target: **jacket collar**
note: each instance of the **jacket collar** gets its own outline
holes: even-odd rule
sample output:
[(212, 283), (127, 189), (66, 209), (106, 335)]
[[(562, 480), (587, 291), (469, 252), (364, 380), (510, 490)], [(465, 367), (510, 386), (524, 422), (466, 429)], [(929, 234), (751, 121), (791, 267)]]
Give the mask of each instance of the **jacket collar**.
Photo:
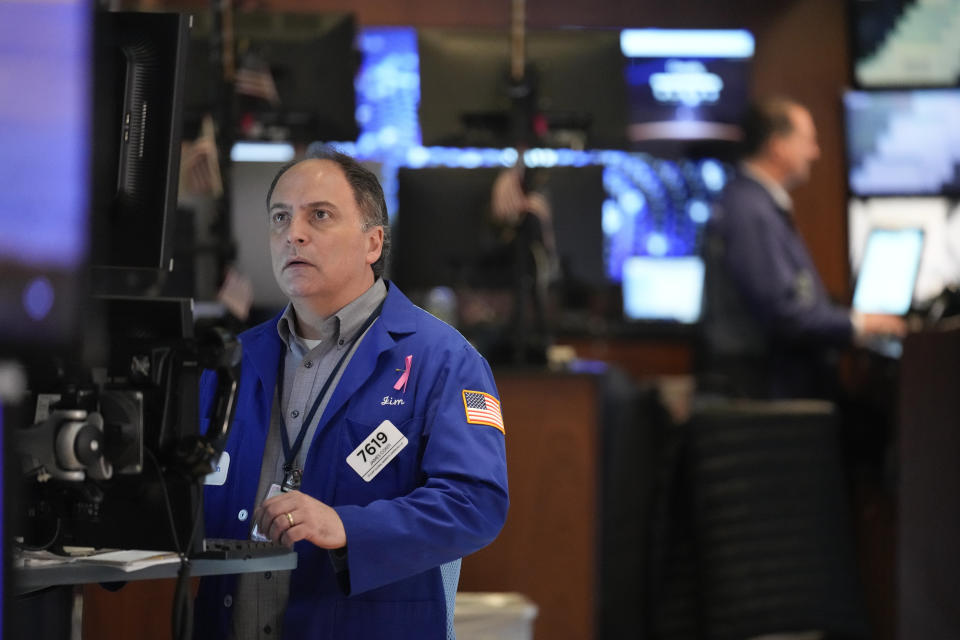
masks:
[[(394, 285), (390, 285), (381, 314), (357, 347), (323, 412), (320, 423), (322, 427), (376, 371), (381, 355), (395, 346), (400, 336), (412, 333), (416, 331), (415, 307)], [(398, 361), (395, 366), (403, 366)]]
[[(392, 348), (399, 336), (416, 332), (416, 308), (402, 292), (392, 282), (387, 282), (388, 290), (381, 314), (361, 342), (344, 372), (324, 413), (322, 420), (334, 414), (339, 408), (373, 372), (380, 353)], [(270, 320), (242, 334), (241, 339), (246, 361), (253, 366), (257, 377), (265, 390), (275, 388), (279, 360), (286, 347), (277, 332), (276, 327), (282, 312)]]
[(790, 214), (793, 208), (793, 203), (791, 197), (784, 187), (766, 173), (759, 167), (748, 162), (742, 162), (740, 169), (744, 175), (760, 185), (764, 188), (780, 210), (785, 213)]

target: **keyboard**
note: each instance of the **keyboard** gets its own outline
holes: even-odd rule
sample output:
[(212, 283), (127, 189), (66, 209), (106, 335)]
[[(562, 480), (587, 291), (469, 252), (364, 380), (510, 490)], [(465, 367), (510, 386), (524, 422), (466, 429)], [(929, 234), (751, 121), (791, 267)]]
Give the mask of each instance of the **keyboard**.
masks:
[(890, 336), (870, 336), (862, 339), (862, 346), (869, 351), (889, 359), (895, 360), (900, 358), (902, 354), (903, 348), (902, 339)]
[(280, 543), (270, 541), (266, 542), (220, 538), (207, 538), (203, 540), (202, 550), (196, 553), (191, 557), (199, 559), (248, 559), (283, 555), (292, 551)]

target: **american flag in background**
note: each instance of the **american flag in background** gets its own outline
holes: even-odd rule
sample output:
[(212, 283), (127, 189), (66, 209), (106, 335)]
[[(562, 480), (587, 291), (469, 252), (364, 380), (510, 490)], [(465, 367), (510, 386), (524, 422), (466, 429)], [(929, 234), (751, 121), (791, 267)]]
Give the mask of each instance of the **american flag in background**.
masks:
[(486, 393), (477, 391), (463, 390), (463, 398), (467, 422), (473, 424), (482, 424), (492, 426), (505, 433), (504, 424), (499, 401), (491, 395)]
[(247, 53), (243, 58), (235, 76), (235, 89), (236, 93), (266, 100), (276, 107), (281, 101), (268, 63), (252, 53)]
[(193, 142), (186, 141), (182, 142), (180, 169), (180, 190), (192, 194), (208, 194), (219, 198), (223, 193), (223, 186), (219, 163), (214, 124), (211, 116), (207, 114), (202, 118), (200, 134)]

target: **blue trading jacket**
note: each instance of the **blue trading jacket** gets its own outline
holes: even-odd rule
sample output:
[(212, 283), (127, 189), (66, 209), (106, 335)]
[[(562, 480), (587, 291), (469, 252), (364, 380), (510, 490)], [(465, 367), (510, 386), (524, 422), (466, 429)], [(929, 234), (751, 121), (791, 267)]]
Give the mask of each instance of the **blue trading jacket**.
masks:
[[(493, 426), (468, 423), (463, 390), (479, 391), (498, 397), (489, 364), (455, 330), (415, 306), (391, 283), (381, 314), (357, 348), (327, 406), (309, 449), (301, 490), (335, 508), (344, 523), (348, 542), (348, 588), (340, 588), (328, 552), (305, 541), (297, 543), (298, 568), (293, 571), (282, 637), (294, 639), (405, 638), (420, 640), (445, 637), (447, 613), (439, 566), (473, 552), (492, 541), (504, 524), (508, 503), (504, 434)], [(243, 356), (236, 414), (225, 450), (230, 457), (225, 484), (205, 488), (206, 536), (248, 539), (279, 362), (284, 346), (276, 331), (276, 318), (241, 334)], [(235, 576), (203, 578), (195, 609), (197, 638), (223, 638), (230, 627)], [(370, 483), (363, 480), (345, 460), (384, 419), (388, 419), (408, 438), (408, 444)], [(210, 406), (214, 380), (205, 374), (201, 394), (201, 411)], [(413, 358), (406, 390), (394, 389), (408, 356)]]

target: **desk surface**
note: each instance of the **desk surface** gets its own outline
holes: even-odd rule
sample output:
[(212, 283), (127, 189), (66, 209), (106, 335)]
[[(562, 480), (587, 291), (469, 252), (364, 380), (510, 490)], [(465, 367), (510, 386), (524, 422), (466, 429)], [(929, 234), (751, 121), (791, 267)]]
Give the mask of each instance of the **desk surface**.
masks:
[[(92, 583), (115, 582), (124, 582), (155, 579), (172, 578), (177, 576), (180, 566), (179, 561), (151, 566), (135, 571), (125, 571), (116, 567), (74, 563), (52, 566), (14, 568), (13, 573), (14, 591), (19, 595), (51, 586)], [(195, 559), (190, 562), (192, 576), (199, 576), (289, 570), (297, 567), (297, 554), (293, 551), (286, 551), (276, 555), (233, 559)]]

